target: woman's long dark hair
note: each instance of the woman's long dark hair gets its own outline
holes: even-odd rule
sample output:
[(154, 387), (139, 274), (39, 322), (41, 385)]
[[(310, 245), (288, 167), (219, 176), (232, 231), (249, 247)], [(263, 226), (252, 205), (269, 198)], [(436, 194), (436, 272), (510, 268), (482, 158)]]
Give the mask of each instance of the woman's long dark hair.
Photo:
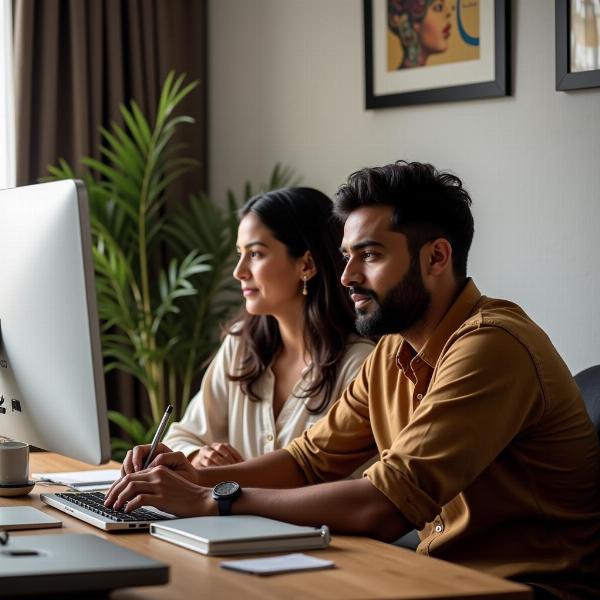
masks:
[[(308, 293), (304, 307), (304, 342), (312, 360), (312, 383), (304, 392), (304, 398), (310, 399), (323, 392), (323, 400), (314, 406), (308, 399), (306, 406), (309, 412), (320, 413), (329, 404), (338, 374), (340, 362), (345, 352), (349, 333), (354, 331), (354, 315), (349, 296), (340, 284), (340, 277), (344, 267), (340, 249), (343, 224), (333, 215), (333, 203), (323, 193), (311, 188), (296, 187), (282, 189), (260, 194), (247, 201), (240, 211), (240, 219), (252, 212), (273, 233), (274, 237), (284, 244), (292, 258), (299, 258), (310, 250), (317, 272), (308, 282)], [(272, 361), (281, 347), (281, 338), (277, 320), (271, 315), (251, 315), (244, 309), (230, 324), (226, 332), (241, 338), (243, 360), (237, 372), (228, 374), (229, 379), (240, 383), (243, 393), (256, 402), (261, 400), (252, 387)]]

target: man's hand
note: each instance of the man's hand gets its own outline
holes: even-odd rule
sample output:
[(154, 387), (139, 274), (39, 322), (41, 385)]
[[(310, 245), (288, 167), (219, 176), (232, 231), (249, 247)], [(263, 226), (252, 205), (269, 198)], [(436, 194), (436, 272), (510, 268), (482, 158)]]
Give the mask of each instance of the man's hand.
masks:
[[(128, 451), (122, 465), (121, 474), (122, 477), (128, 474), (140, 471), (142, 471), (144, 463), (150, 451), (151, 445), (147, 444), (145, 445), (139, 445)], [(173, 451), (163, 443), (159, 443), (155, 452), (155, 458), (162, 453), (170, 453)]]
[(194, 467), (199, 468), (228, 465), (240, 463), (244, 461), (243, 457), (240, 454), (231, 444), (217, 442), (201, 447), (191, 458), (191, 463)]
[[(197, 472), (188, 459), (180, 452), (174, 452), (165, 445), (161, 443), (157, 447), (154, 459), (148, 466), (148, 469), (161, 465), (167, 467), (176, 472), (193, 483), (197, 483)], [(143, 466), (150, 449), (150, 445), (144, 445), (135, 447), (127, 453), (121, 469), (121, 477), (143, 470)]]
[(114, 483), (108, 491), (105, 499), (110, 500), (111, 504), (115, 501), (116, 497), (113, 493), (115, 489), (121, 489), (120, 485), (124, 478), (133, 474), (146, 472), (152, 468), (160, 466), (170, 470), (178, 474), (180, 478), (184, 479), (194, 485), (198, 483), (198, 472), (181, 452), (172, 452), (168, 447), (163, 444), (159, 444), (156, 456), (146, 471), (142, 470), (143, 464), (150, 449), (149, 445), (141, 446), (137, 446), (128, 452), (121, 470), (121, 478)]
[(107, 494), (104, 502), (105, 506), (118, 510), (123, 509), (126, 513), (142, 506), (153, 506), (163, 511), (182, 517), (209, 515), (218, 515), (217, 506), (211, 495), (211, 489), (198, 486), (181, 476), (176, 472), (164, 466), (157, 466), (143, 471), (128, 474), (114, 484)]

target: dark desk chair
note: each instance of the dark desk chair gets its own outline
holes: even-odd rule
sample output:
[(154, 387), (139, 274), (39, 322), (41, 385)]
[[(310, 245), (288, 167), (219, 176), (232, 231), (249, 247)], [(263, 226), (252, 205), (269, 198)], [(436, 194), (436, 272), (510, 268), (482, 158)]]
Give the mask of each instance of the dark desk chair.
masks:
[[(600, 437), (600, 364), (587, 368), (574, 376), (575, 381), (580, 389), (585, 405), (592, 422)], [(556, 600), (555, 596), (550, 594), (543, 589), (534, 584), (529, 584), (534, 590), (534, 596), (535, 600)]]
[(594, 425), (600, 437), (600, 365), (596, 365), (588, 368), (575, 375), (574, 379), (581, 391), (586, 408)]
[(418, 535), (417, 530), (412, 530), (394, 542), (393, 541), (393, 545), (405, 548), (411, 550), (416, 550), (419, 543), (420, 539)]

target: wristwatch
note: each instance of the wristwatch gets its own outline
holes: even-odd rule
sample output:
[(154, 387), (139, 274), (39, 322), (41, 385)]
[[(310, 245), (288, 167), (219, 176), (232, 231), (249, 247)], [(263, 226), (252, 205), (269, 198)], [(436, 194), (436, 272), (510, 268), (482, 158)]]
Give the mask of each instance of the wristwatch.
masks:
[(212, 491), (212, 497), (218, 504), (219, 516), (226, 516), (231, 515), (231, 508), (232, 502), (240, 496), (242, 491), (240, 484), (232, 481), (225, 481), (217, 484)]

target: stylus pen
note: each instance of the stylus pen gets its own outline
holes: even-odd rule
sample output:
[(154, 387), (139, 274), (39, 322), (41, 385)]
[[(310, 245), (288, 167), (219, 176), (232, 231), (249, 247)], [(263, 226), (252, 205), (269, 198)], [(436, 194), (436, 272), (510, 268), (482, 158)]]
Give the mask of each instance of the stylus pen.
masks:
[(172, 405), (168, 405), (162, 418), (157, 429), (151, 444), (151, 448), (143, 465), (143, 469), (146, 469), (151, 463), (154, 458), (157, 447), (161, 440), (163, 436), (171, 413), (173, 409)]

